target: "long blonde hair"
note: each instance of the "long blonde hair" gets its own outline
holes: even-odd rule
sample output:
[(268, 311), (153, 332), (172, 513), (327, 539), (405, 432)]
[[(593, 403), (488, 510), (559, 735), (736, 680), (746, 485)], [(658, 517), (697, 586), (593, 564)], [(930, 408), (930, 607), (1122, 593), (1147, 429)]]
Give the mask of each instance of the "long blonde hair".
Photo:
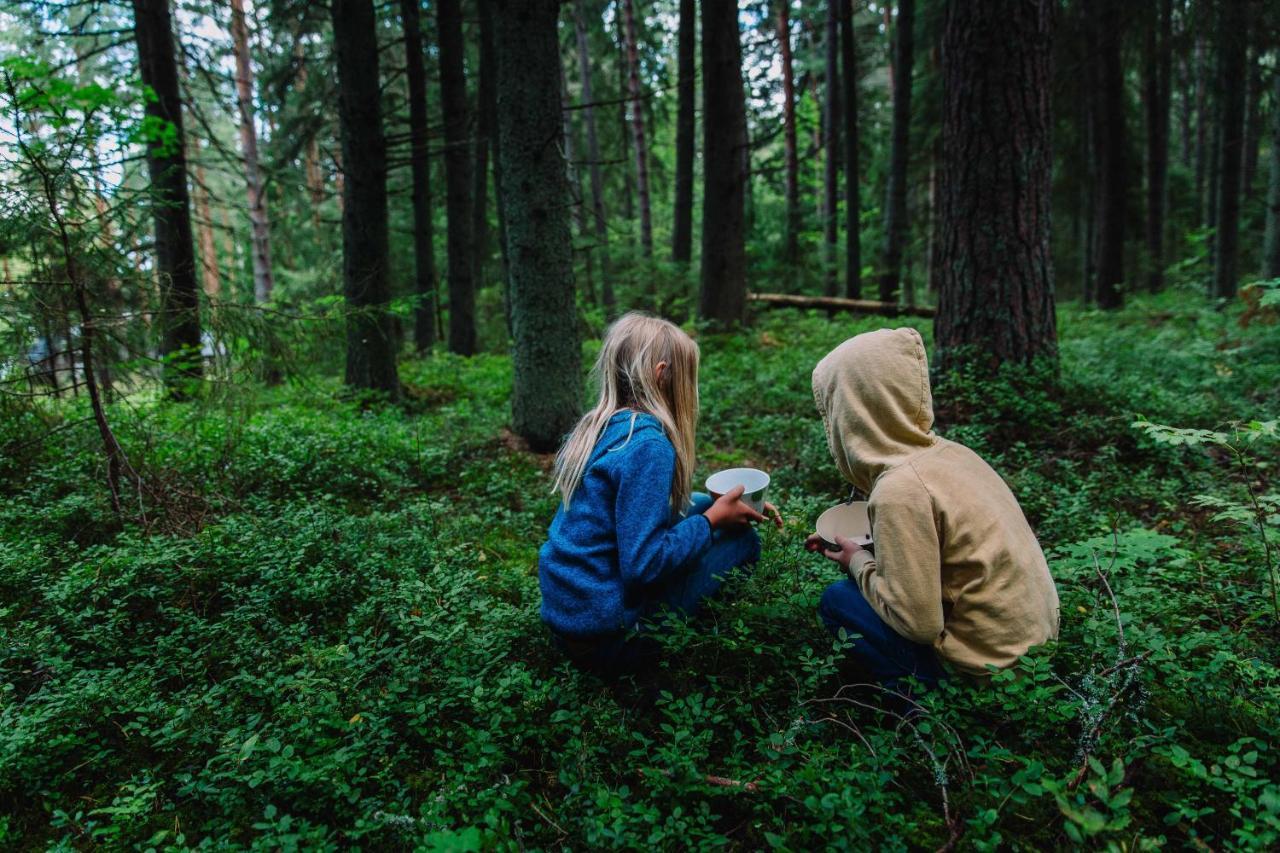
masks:
[[(597, 441), (612, 415), (625, 408), (652, 415), (660, 422), (676, 453), (675, 475), (671, 485), (670, 500), (672, 508), (681, 512), (689, 506), (694, 460), (696, 426), (699, 406), (697, 377), (700, 357), (697, 344), (673, 322), (631, 311), (616, 320), (607, 331), (592, 372), (600, 390), (597, 404), (579, 420), (557, 455), (555, 466), (555, 490), (560, 492), (565, 508), (580, 484)], [(668, 366), (660, 383), (655, 367), (663, 361)]]

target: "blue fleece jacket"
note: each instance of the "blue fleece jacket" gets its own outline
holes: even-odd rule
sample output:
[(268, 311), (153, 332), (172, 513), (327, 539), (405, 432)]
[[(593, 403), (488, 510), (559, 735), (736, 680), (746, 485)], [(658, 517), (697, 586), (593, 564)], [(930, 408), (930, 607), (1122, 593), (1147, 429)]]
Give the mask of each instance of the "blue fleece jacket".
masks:
[(703, 514), (674, 518), (668, 501), (675, 470), (675, 450), (656, 418), (645, 413), (619, 412), (610, 419), (594, 449), (582, 479), (568, 508), (561, 503), (539, 555), (539, 578), (542, 595), (542, 618), (555, 632), (572, 637), (592, 637), (628, 629), (637, 623), (650, 587), (692, 562), (711, 545), (711, 527)]

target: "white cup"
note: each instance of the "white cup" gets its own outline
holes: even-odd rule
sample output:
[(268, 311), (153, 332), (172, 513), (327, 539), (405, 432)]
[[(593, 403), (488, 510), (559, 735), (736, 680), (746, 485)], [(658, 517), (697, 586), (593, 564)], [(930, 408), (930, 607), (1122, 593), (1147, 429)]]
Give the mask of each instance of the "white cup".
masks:
[(770, 482), (770, 477), (766, 472), (752, 468), (733, 468), (714, 473), (706, 480), (705, 485), (713, 499), (717, 499), (737, 486), (744, 486), (744, 491), (741, 500), (753, 508), (756, 512), (763, 513), (766, 489)]

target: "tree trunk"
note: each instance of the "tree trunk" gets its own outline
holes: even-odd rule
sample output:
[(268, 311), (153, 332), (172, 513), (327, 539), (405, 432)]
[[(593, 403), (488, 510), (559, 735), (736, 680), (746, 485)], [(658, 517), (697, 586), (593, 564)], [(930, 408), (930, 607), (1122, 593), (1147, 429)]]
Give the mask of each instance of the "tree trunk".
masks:
[(1145, 29), (1144, 62), (1144, 98), (1147, 110), (1147, 151), (1146, 236), (1148, 259), (1147, 289), (1156, 293), (1163, 288), (1165, 219), (1170, 117), (1171, 68), (1171, 26), (1172, 0), (1161, 0), (1159, 7), (1150, 11)]
[(676, 134), (675, 193), (673, 208), (673, 230), (672, 257), (675, 262), (688, 265), (692, 256), (692, 225), (694, 161), (696, 135), (695, 112), (696, 79), (697, 13), (695, 0), (680, 0), (680, 17), (678, 35), (678, 98)]
[[(1207, 78), (1210, 74), (1204, 35), (1197, 33), (1195, 43), (1195, 146), (1194, 169), (1195, 196), (1197, 204), (1201, 204), (1205, 196), (1206, 184), (1206, 175), (1208, 168), (1208, 131), (1209, 117), (1207, 107)], [(1206, 220), (1201, 211), (1201, 225)]]
[(610, 269), (608, 230), (603, 195), (603, 185), (600, 149), (595, 118), (591, 81), (591, 67), (584, 10), (584, 0), (575, 0), (575, 24), (581, 82), (581, 90), (587, 139), (594, 231), (601, 260), (602, 300), (606, 318), (612, 318), (617, 310)]
[[(1273, 82), (1271, 115), (1270, 164), (1269, 189), (1267, 199), (1264, 253), (1263, 277), (1269, 279), (1280, 278), (1280, 73), (1273, 73)], [(1280, 49), (1275, 54), (1280, 59)]]
[(1092, 42), (1097, 46), (1099, 73), (1099, 96), (1095, 99), (1098, 158), (1099, 162), (1097, 273), (1097, 304), (1102, 309), (1118, 309), (1123, 303), (1124, 257), (1126, 214), (1127, 178), (1123, 67), (1121, 63), (1122, 19), (1119, 0), (1091, 0), (1087, 15), (1094, 29)]
[(906, 182), (909, 151), (909, 137), (913, 59), (914, 0), (899, 0), (897, 21), (894, 27), (893, 60), (893, 106), (890, 163), (887, 185), (884, 225), (884, 265), (879, 284), (880, 301), (890, 301), (897, 298), (907, 224), (906, 197)]
[(198, 232), (202, 287), (205, 294), (212, 301), (220, 296), (221, 286), (220, 271), (216, 248), (204, 166), (197, 155), (193, 193), (196, 212), (196, 228)]
[(640, 79), (634, 6), (634, 0), (622, 0), (621, 4), (624, 17), (628, 79), (628, 94), (631, 105), (630, 113), (636, 161), (636, 176), (637, 198), (640, 208), (642, 254), (647, 258), (652, 256), (652, 230), (647, 160), (648, 156)]
[(434, 251), (434, 227), (431, 199), (428, 139), (427, 92), (421, 36), (420, 0), (400, 0), (406, 58), (406, 74), (408, 85), (412, 183), (413, 237), (415, 264), (415, 289), (414, 342), (418, 352), (428, 352), (436, 341), (437, 275)]
[(1241, 190), (1246, 201), (1253, 197), (1253, 187), (1257, 169), (1263, 121), (1262, 114), (1262, 66), (1260, 61), (1261, 47), (1250, 52), (1247, 65), (1248, 87), (1243, 137), (1242, 169)]
[(845, 296), (856, 300), (861, 297), (861, 272), (860, 215), (861, 211), (860, 192), (860, 176), (858, 94), (859, 79), (851, 0), (840, 0), (842, 66), (844, 89), (844, 150), (846, 229), (846, 250), (845, 255), (846, 275)]
[(271, 262), (269, 225), (264, 184), (260, 172), (254, 116), (253, 91), (254, 81), (243, 0), (231, 0), (231, 28), (236, 66), (236, 85), (239, 115), (239, 129), (245, 172), (252, 242), (252, 260), (255, 300), (261, 303), (270, 301), (274, 285)]
[(790, 0), (777, 0), (777, 24), (782, 72), (783, 96), (785, 179), (785, 221), (784, 258), (787, 264), (794, 265), (799, 261), (799, 240), (800, 221), (797, 140), (795, 109), (795, 91), (791, 45)]
[[(561, 105), (563, 150), (570, 208), (572, 216), (572, 226), (580, 241), (585, 237), (584, 200), (583, 190), (575, 152), (575, 144), (571, 113), (568, 107), (570, 103), (566, 78), (561, 67), (560, 81), (561, 85)], [(588, 249), (584, 254), (584, 276), (583, 287), (588, 305), (593, 306), (597, 305), (597, 301), (594, 282), (592, 254)]]
[(174, 40), (168, 0), (133, 0), (134, 26), (142, 83), (150, 88), (156, 97), (146, 99), (145, 111), (147, 118), (173, 130), (173, 136), (158, 134), (150, 140), (147, 150), (155, 234), (155, 268), (161, 296), (162, 336), (161, 353), (165, 361), (163, 374), (167, 392), (178, 399), (191, 394), (191, 383), (202, 375), (199, 299), (184, 149), (183, 118)]
[(824, 76), (824, 177), (823, 222), (824, 226), (823, 265), (826, 296), (837, 296), (838, 284), (836, 253), (838, 222), (838, 200), (840, 129), (840, 97), (838, 25), (838, 0), (826, 0), (824, 44), (825, 65)]
[(1050, 244), (1051, 174), (1050, 39), (1054, 0), (980, 2), (949, 0), (946, 6), (942, 51), (944, 172), (940, 185), (940, 262), (936, 265), (938, 302), (935, 338), (941, 365), (945, 368), (972, 357), (989, 367), (1004, 362), (1026, 363), (1037, 358), (1057, 359), (1054, 283)]
[(704, 127), (716, 132), (704, 132), (703, 153), (704, 171), (700, 314), (703, 318), (725, 324), (736, 324), (744, 320), (747, 288), (744, 234), (745, 161), (739, 148), (745, 135), (745, 103), (742, 76), (737, 3), (733, 0), (702, 0), (701, 14)]
[[(474, 354), (476, 346), (475, 310), (475, 287), (473, 275), (472, 166), (468, 140), (467, 96), (464, 63), (465, 48), (462, 31), (462, 14), (460, 0), (439, 0), (436, 5), (439, 31), (440, 82), (445, 141), (445, 170), (446, 174), (449, 319), (449, 351), (468, 356)], [(551, 90), (558, 101), (558, 85)]]
[(1221, 147), (1215, 251), (1214, 293), (1220, 298), (1229, 298), (1236, 294), (1239, 279), (1238, 258), (1241, 171), (1243, 148), (1243, 128), (1245, 92), (1245, 56), (1249, 21), (1244, 3), (1224, 2), (1220, 10), (1220, 53), (1222, 65), (1221, 88)]
[(493, 25), (491, 0), (478, 0), (479, 20), (479, 71), (477, 89), (477, 103), (473, 205), (473, 243), (474, 247), (473, 272), (477, 288), (485, 284), (485, 268), (489, 257), (488, 234), (488, 172), (496, 119), (495, 58), (493, 54)]
[(347, 305), (347, 344), (345, 382), (352, 387), (380, 392), (393, 400), (400, 396), (392, 324), (387, 308), (391, 296), (388, 275), (388, 224), (386, 182), (386, 148), (381, 113), (377, 31), (373, 0), (332, 0), (331, 6), (339, 99), (339, 118), (344, 176), (342, 216), (344, 292)]
[(498, 127), (502, 173), (499, 195), (506, 214), (509, 249), (514, 340), (513, 429), (538, 450), (554, 449), (582, 413), (581, 349), (576, 313), (564, 163), (560, 155), (561, 112), (560, 91), (561, 66), (557, 28), (560, 0), (495, 0), (498, 73)]

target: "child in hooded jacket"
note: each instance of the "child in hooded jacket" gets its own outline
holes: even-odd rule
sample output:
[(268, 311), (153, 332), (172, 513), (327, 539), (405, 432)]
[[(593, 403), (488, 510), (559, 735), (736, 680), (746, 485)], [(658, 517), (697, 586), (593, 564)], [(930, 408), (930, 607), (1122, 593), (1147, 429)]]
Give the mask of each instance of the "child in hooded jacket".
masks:
[(962, 673), (981, 676), (1009, 666), (1030, 648), (1057, 638), (1059, 619), (1057, 591), (1040, 546), (1014, 495), (996, 472), (971, 449), (933, 434), (932, 400), (924, 344), (916, 329), (879, 330), (850, 338), (822, 359), (812, 373), (812, 387), (833, 458), (844, 479), (868, 496), (874, 553), (849, 539), (838, 538), (838, 550), (826, 551), (819, 537), (810, 535), (805, 547), (841, 564), (849, 577), (827, 587), (818, 609), (826, 628), (851, 640), (851, 651), (880, 683), (897, 688), (908, 675), (928, 684), (944, 676), (943, 662)]
[[(654, 655), (654, 644), (635, 631), (642, 621), (666, 608), (693, 615), (703, 601), (717, 593), (728, 575), (759, 560), (760, 542), (750, 523), (767, 519), (741, 500), (742, 486), (713, 501), (707, 495), (691, 493), (698, 400), (697, 378), (699, 355), (696, 343), (673, 323), (631, 312), (610, 326), (593, 370), (601, 391), (596, 406), (581, 418), (557, 455), (554, 484), (563, 498), (539, 554), (539, 582), (542, 594), (542, 617), (560, 646), (577, 665), (608, 675), (636, 668)], [(779, 526), (782, 522), (774, 506), (765, 504)]]

